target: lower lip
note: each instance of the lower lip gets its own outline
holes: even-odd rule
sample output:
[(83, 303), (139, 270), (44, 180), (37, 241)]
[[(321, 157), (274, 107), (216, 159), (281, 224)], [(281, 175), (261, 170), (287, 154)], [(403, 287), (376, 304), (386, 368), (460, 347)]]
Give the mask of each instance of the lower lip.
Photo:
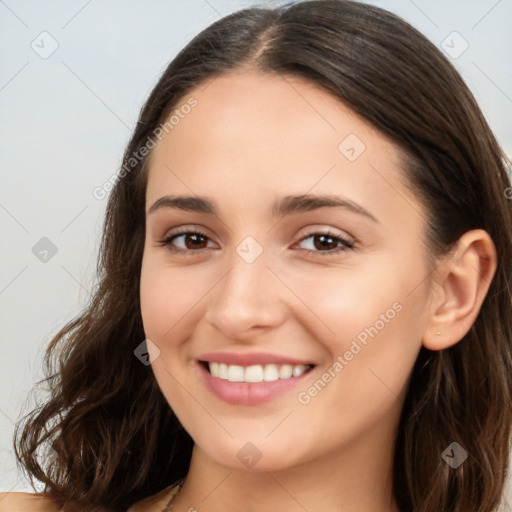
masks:
[(290, 391), (302, 382), (306, 376), (308, 376), (312, 369), (307, 371), (299, 377), (292, 377), (288, 379), (280, 379), (273, 381), (255, 383), (233, 382), (227, 380), (214, 377), (208, 371), (202, 364), (198, 362), (199, 369), (209, 390), (216, 396), (227, 403), (235, 405), (255, 405), (268, 402)]

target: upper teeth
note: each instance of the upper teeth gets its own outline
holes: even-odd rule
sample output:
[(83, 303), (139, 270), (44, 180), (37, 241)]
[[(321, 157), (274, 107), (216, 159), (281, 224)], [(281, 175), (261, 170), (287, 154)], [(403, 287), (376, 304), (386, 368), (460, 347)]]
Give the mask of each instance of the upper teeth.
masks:
[(224, 363), (208, 362), (209, 369), (212, 376), (233, 382), (245, 382), (256, 383), (266, 381), (274, 381), (280, 379), (287, 379), (292, 377), (297, 377), (301, 375), (308, 369), (308, 365), (291, 365), (287, 364), (283, 365), (270, 364), (266, 365), (254, 365), (245, 367), (237, 365), (229, 365)]

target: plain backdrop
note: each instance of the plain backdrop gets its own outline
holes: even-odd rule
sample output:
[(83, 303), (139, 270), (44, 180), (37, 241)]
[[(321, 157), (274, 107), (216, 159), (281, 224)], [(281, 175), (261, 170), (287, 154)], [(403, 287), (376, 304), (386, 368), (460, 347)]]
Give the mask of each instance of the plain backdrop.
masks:
[[(0, 225), (2, 237), (0, 253), (0, 323), (1, 333), (0, 382), (0, 491), (32, 490), (16, 468), (12, 447), (12, 433), (32, 387), (42, 375), (41, 360), (45, 346), (60, 327), (77, 315), (88, 299), (95, 282), (95, 264), (106, 201), (93, 197), (93, 190), (102, 185), (119, 169), (121, 158), (143, 102), (162, 71), (182, 47), (203, 28), (232, 11), (265, 2), (225, 0), (150, 1), (100, 0), (56, 0), (48, 3), (31, 0), (0, 0)], [(505, 151), (512, 155), (512, 6), (511, 0), (385, 0), (369, 2), (401, 15), (447, 54), (469, 85)]]

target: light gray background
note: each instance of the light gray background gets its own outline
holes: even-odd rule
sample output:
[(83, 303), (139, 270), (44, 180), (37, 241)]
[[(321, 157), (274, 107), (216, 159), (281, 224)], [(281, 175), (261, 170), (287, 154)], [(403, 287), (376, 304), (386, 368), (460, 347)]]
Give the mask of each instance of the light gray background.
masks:
[[(11, 442), (13, 427), (33, 385), (41, 376), (41, 359), (45, 346), (58, 329), (80, 312), (95, 283), (95, 261), (106, 201), (93, 198), (92, 191), (116, 173), (142, 103), (166, 65), (191, 38), (210, 23), (235, 10), (262, 2), (229, 0), (143, 1), (58, 0), (51, 2), (0, 0), (0, 152), (1, 156), (0, 225), (2, 235), (0, 270), (0, 314), (1, 342), (0, 375), (0, 490), (31, 490), (16, 469)], [(512, 0), (378, 0), (369, 2), (400, 14), (439, 46), (451, 51), (451, 59), (471, 88), (504, 149), (512, 156)], [(58, 250), (43, 263), (31, 250), (42, 237), (48, 237)], [(59, 47), (48, 57), (53, 44)]]

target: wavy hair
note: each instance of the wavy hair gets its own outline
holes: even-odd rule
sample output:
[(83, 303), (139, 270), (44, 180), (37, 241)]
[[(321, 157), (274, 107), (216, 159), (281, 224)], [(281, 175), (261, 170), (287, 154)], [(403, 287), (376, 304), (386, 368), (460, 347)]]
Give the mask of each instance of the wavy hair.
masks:
[[(475, 324), (460, 342), (440, 352), (421, 348), (413, 370), (397, 434), (394, 465), (394, 494), (403, 512), (493, 512), (502, 499), (509, 460), (512, 418), (512, 302), (512, 218), (506, 158), (469, 89), (451, 63), (431, 42), (401, 18), (377, 7), (345, 0), (316, 0), (289, 4), (273, 8), (248, 8), (229, 15), (210, 25), (189, 42), (166, 68), (143, 107), (124, 156), (121, 172), (109, 197), (97, 267), (98, 285), (85, 310), (56, 334), (45, 352), (45, 382), (51, 394), (18, 423), (14, 441), (17, 461), (30, 477), (44, 483), (44, 492), (66, 512), (83, 511), (120, 512), (182, 478), (188, 473), (193, 442), (181, 425), (161, 393), (150, 366), (144, 366), (132, 353), (145, 337), (140, 313), (139, 284), (145, 229), (145, 193), (147, 174), (144, 170), (151, 152), (133, 164), (134, 155), (143, 155), (158, 128), (193, 88), (227, 71), (248, 68), (302, 78), (323, 88), (393, 141), (402, 150), (404, 178), (427, 210), (429, 250), (436, 256), (445, 255), (464, 232), (478, 227), (489, 232), (498, 253), (498, 268)], [(455, 470), (443, 461), (440, 454), (455, 440), (469, 453), (469, 458)], [(55, 456), (43, 462), (35, 455), (51, 445)]]

